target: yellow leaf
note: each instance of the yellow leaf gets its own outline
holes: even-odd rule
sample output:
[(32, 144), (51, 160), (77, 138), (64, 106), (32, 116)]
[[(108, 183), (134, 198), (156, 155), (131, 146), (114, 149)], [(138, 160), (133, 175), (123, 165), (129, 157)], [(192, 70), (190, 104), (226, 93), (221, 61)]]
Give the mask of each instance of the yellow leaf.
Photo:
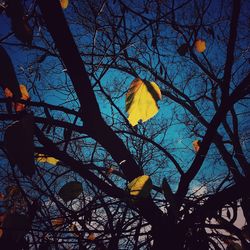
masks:
[(60, 161), (59, 160), (53, 157), (48, 156), (44, 154), (35, 154), (36, 160), (39, 162), (43, 162), (48, 163), (52, 165), (58, 165), (56, 164)]
[(139, 120), (143, 120), (141, 121), (144, 122), (156, 115), (159, 109), (157, 103), (157, 101), (161, 99), (161, 93), (160, 89), (157, 84), (153, 82), (149, 82), (145, 80), (143, 81), (139, 78), (135, 78), (132, 82), (128, 91), (126, 95), (126, 112), (129, 114), (128, 119), (131, 125), (133, 126), (137, 125)]
[(201, 141), (200, 140), (197, 140), (193, 141), (192, 145), (193, 143), (193, 148), (195, 152), (198, 152), (200, 148)]
[(144, 197), (144, 198), (148, 196), (152, 187), (152, 182), (149, 176), (145, 175), (143, 175), (136, 178), (128, 184), (128, 188), (131, 196), (137, 196)]
[(62, 9), (66, 9), (67, 8), (69, 3), (68, 0), (60, 0), (60, 2)]
[(30, 98), (29, 94), (25, 85), (21, 84), (20, 83), (20, 87), (19, 85), (22, 96), (21, 99), (26, 100), (28, 100)]
[(96, 239), (96, 237), (94, 233), (90, 233), (87, 238), (87, 239), (92, 241)]
[(199, 39), (197, 40), (196, 40), (195, 44), (195, 48), (197, 52), (201, 53), (205, 51), (206, 49), (206, 42), (204, 40), (200, 39)]

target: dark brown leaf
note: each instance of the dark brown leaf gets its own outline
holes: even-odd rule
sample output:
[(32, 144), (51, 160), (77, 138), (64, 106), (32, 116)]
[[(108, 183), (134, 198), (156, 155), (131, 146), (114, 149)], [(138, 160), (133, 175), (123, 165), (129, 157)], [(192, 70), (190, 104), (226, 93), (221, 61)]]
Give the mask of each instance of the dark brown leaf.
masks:
[(16, 164), (24, 175), (32, 176), (35, 172), (34, 159), (34, 145), (33, 138), (34, 122), (33, 115), (27, 113), (22, 119), (13, 123), (6, 129), (4, 137), (4, 145), (8, 153), (8, 156), (12, 164)]

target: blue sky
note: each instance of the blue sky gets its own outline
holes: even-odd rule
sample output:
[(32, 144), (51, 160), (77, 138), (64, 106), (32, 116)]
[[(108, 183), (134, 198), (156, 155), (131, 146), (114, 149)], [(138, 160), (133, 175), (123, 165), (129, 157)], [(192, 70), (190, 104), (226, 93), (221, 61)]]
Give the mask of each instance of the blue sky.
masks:
[[(67, 107), (77, 109), (78, 103), (73, 101), (75, 97), (74, 93), (68, 94), (68, 90), (73, 90), (70, 82), (60, 62), (52, 57), (48, 57), (43, 64), (40, 65), (41, 79), (35, 82), (36, 89), (41, 92), (42, 100), (55, 105), (63, 105)], [(163, 134), (160, 134), (154, 139), (176, 156), (183, 169), (187, 169), (190, 165), (196, 154), (192, 151), (192, 141), (198, 138), (188, 133), (183, 124), (179, 124), (174, 116), (174, 123), (170, 124), (166, 135), (164, 141), (161, 141)], [(177, 46), (182, 44), (183, 40), (181, 38), (174, 44), (169, 44), (166, 46), (161, 46), (161, 53), (167, 54), (163, 59), (163, 63), (169, 75), (174, 79), (176, 86), (183, 86), (183, 80), (192, 70), (196, 73), (200, 73), (200, 70), (192, 66), (192, 63), (178, 56), (171, 58), (171, 54), (175, 53)], [(203, 28), (198, 36), (206, 40), (207, 48), (204, 54), (213, 64), (214, 70), (218, 72), (220, 78), (222, 70), (219, 68), (224, 64), (226, 48), (221, 33), (224, 24), (224, 31), (228, 31), (228, 23), (223, 23), (215, 28), (216, 39), (211, 37)], [(37, 56), (43, 53), (27, 50), (22, 50), (12, 44), (21, 44), (13, 35), (3, 43), (13, 61), (20, 82), (26, 82), (29, 74), (30, 66), (28, 68), (28, 62), (32, 61)], [(108, 91), (117, 84), (120, 92), (124, 94), (115, 100), (115, 102), (125, 116), (125, 93), (134, 77), (122, 74), (117, 70), (109, 70), (101, 80), (102, 86)], [(179, 116), (185, 115), (184, 110), (176, 105), (165, 96), (159, 103), (160, 110), (157, 115), (144, 125), (139, 126), (148, 128), (149, 134), (158, 127), (154, 124), (158, 121), (163, 124), (167, 124), (173, 115), (173, 110), (177, 107)], [(201, 173), (213, 178), (214, 172), (218, 175), (227, 171), (220, 161), (213, 167), (208, 168), (213, 158), (215, 145), (211, 145), (211, 152), (203, 166)], [(109, 105), (107, 100), (105, 100), (96, 87), (95, 89), (97, 98), (104, 117), (109, 117), (114, 115), (115, 119), (122, 119), (116, 111)], [(212, 23), (221, 14), (216, 1), (212, 1), (212, 5), (205, 19), (206, 23)], [(194, 78), (188, 83), (194, 87), (187, 89), (187, 94), (197, 94), (197, 91), (204, 88), (204, 80)], [(9, 19), (4, 15), (0, 15), (0, 37), (3, 37), (9, 33), (10, 29)], [(166, 159), (160, 161), (167, 165), (167, 171), (163, 165), (163, 170), (159, 172), (157, 176), (161, 177), (173, 171), (173, 165)], [(242, 131), (249, 131), (249, 116), (241, 115), (240, 120)], [(132, 42), (133, 46), (130, 51), (130, 55), (137, 54), (139, 42), (136, 38)], [(191, 10), (188, 11), (186, 19), (177, 15), (177, 20), (184, 25), (188, 22), (191, 15)], [(151, 58), (153, 67), (156, 67), (156, 56), (152, 51), (147, 55), (145, 55), (144, 60)], [(209, 122), (214, 113), (213, 107), (208, 105), (205, 116)], [(154, 77), (149, 72), (145, 71), (141, 73), (138, 71), (141, 77), (146, 78), (150, 81), (155, 81)], [(164, 27), (160, 25), (160, 35), (163, 37), (171, 34), (172, 30), (164, 30)], [(79, 45), (90, 42), (92, 37), (87, 41), (85, 35), (78, 40), (79, 50), (83, 50)], [(71, 24), (71, 30), (75, 35), (85, 30)], [(146, 173), (151, 173), (155, 162), (150, 162), (145, 168)], [(247, 106), (237, 105), (237, 110), (242, 113), (247, 112)], [(152, 42), (152, 33), (146, 32), (148, 43)], [(70, 8), (65, 11), (65, 15), (70, 19), (72, 11)], [(129, 18), (130, 25), (140, 26), (139, 21), (134, 22)], [(31, 91), (32, 100), (39, 100), (35, 92)], [(238, 35), (244, 37), (247, 31), (242, 28)], [(41, 40), (35, 39), (36, 45), (45, 45)], [(246, 46), (247, 39), (243, 39), (240, 46)], [(245, 23), (246, 17), (242, 14), (240, 21)], [(166, 86), (156, 81), (161, 88), (165, 90)], [(246, 141), (244, 145), (249, 151), (249, 141)], [(230, 14), (230, 7), (223, 14)], [(197, 104), (205, 110), (203, 103)], [(239, 56), (246, 57), (250, 55), (247, 53)], [(236, 69), (239, 65), (240, 61), (234, 65)], [(235, 82), (240, 76), (235, 74)], [(197, 54), (198, 58), (202, 60), (202, 55)], [(50, 90), (55, 86), (61, 89)], [(247, 5), (247, 0), (245, 3), (243, 14)], [(204, 135), (205, 129), (200, 132)], [(163, 157), (160, 152), (158, 157)], [(51, 70), (46, 73), (47, 68)], [(30, 73), (31, 78), (35, 77)], [(69, 119), (67, 116), (62, 119)], [(110, 118), (106, 120), (110, 123)], [(159, 160), (156, 164), (160, 165)], [(31, 88), (30, 82), (28, 85)]]

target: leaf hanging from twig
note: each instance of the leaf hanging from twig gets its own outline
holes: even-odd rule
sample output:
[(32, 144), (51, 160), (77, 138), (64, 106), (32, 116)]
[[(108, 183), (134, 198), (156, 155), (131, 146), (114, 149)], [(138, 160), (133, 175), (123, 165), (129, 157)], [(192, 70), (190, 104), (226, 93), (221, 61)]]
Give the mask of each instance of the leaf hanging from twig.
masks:
[(128, 184), (128, 188), (131, 196), (136, 196), (146, 198), (149, 194), (152, 187), (152, 182), (149, 176), (145, 175), (143, 175), (136, 178)]
[(204, 40), (200, 39), (196, 40), (195, 44), (195, 48), (197, 52), (202, 53), (206, 50), (206, 42)]
[(193, 140), (192, 146), (193, 144), (193, 148), (195, 152), (198, 152), (200, 148), (201, 142), (200, 140), (195, 140), (194, 142)]
[(188, 44), (184, 43), (186, 44), (182, 44), (177, 50), (178, 54), (181, 56), (185, 56), (188, 51), (188, 48), (189, 50)]
[(77, 181), (73, 181), (64, 185), (60, 190), (58, 194), (64, 201), (65, 202), (67, 202), (76, 199), (82, 192), (83, 191), (81, 183)]
[(37, 154), (39, 153), (35, 154), (36, 161), (44, 163), (48, 163), (52, 165), (57, 165), (59, 161), (59, 160), (53, 157), (43, 154)]
[(143, 81), (139, 78), (135, 78), (132, 82), (128, 91), (126, 95), (126, 110), (128, 114), (129, 114), (128, 119), (131, 125), (133, 126), (137, 125), (139, 120), (143, 120), (141, 121), (144, 122), (155, 116), (159, 109), (157, 103), (161, 98), (161, 93), (160, 89), (157, 84), (153, 82), (149, 82), (145, 80)]
[[(20, 83), (19, 87), (21, 94), (21, 100), (26, 100), (26, 101), (30, 99), (30, 97), (25, 85), (21, 84)], [(17, 102), (16, 102), (14, 103), (13, 104), (14, 107), (17, 113), (18, 112), (25, 110), (26, 106), (25, 104)], [(6, 97), (12, 98), (13, 97), (13, 93), (12, 92), (9, 88), (5, 88), (4, 92)]]
[(6, 129), (4, 137), (4, 145), (6, 149), (11, 163), (17, 165), (22, 173), (26, 175), (32, 176), (35, 172), (34, 159), (34, 144), (33, 140), (34, 128), (34, 119), (32, 114), (26, 114), (22, 119), (13, 123)]
[(60, 0), (60, 2), (62, 9), (66, 9), (68, 7), (69, 1), (67, 0)]

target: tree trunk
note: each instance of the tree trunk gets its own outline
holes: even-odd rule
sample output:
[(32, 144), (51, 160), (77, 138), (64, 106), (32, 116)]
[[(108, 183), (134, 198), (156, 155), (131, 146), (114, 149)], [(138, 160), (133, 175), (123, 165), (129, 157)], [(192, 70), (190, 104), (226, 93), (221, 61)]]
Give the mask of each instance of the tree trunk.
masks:
[(173, 220), (173, 218), (169, 218), (163, 217), (161, 221), (159, 221), (152, 226), (152, 232), (153, 240), (154, 240), (152, 249), (155, 250), (162, 250), (160, 249), (169, 250), (183, 250), (183, 245), (184, 233), (181, 233), (177, 226)]

